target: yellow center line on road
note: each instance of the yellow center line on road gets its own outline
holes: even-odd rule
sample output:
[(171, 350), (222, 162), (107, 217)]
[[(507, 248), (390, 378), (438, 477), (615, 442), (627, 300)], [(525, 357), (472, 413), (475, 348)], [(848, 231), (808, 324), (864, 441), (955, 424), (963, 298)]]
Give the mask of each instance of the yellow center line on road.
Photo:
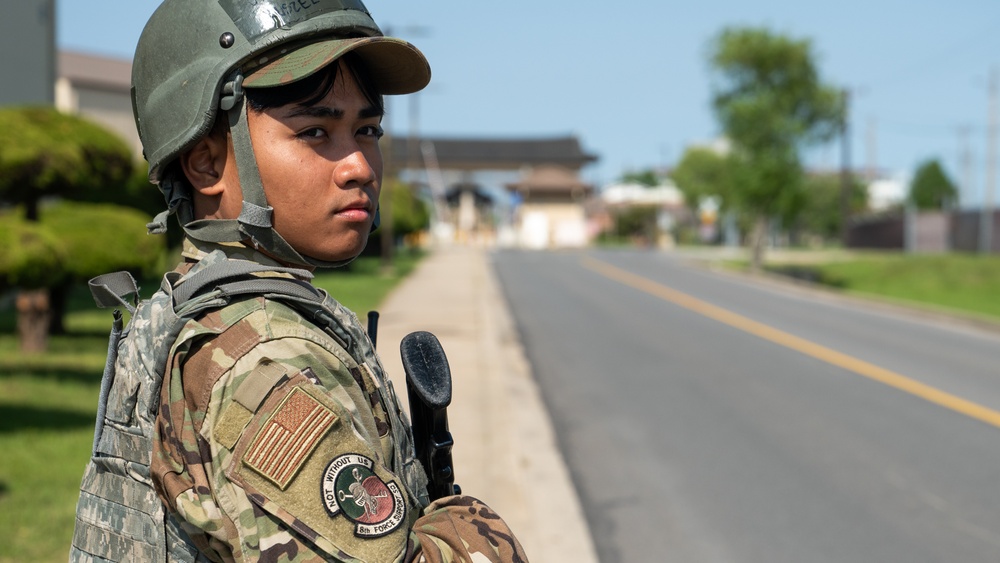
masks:
[(1000, 428), (1000, 412), (988, 408), (894, 372), (758, 322), (606, 263), (586, 256), (581, 262), (583, 266), (606, 277), (707, 317), (774, 343), (796, 351), (918, 397), (993, 426)]

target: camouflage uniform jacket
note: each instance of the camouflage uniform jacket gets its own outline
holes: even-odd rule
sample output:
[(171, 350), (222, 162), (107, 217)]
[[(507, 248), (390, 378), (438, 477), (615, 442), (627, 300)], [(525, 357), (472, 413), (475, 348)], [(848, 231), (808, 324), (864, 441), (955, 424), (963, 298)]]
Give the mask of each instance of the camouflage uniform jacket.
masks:
[[(333, 329), (323, 330), (293, 306), (256, 294), (238, 299), (187, 321), (169, 350), (155, 416), (149, 477), (166, 509), (168, 523), (175, 522), (185, 543), (197, 548), (197, 560), (230, 561), (525, 561), (524, 552), (501, 518), (476, 499), (463, 496), (447, 497), (427, 506), (426, 477), (414, 458), (410, 427), (371, 344), (355, 315), (328, 297), (324, 309), (334, 315)], [(187, 243), (177, 286), (211, 264), (232, 258), (247, 259), (270, 267), (278, 264), (244, 247)], [(156, 331), (154, 318), (145, 328)]]

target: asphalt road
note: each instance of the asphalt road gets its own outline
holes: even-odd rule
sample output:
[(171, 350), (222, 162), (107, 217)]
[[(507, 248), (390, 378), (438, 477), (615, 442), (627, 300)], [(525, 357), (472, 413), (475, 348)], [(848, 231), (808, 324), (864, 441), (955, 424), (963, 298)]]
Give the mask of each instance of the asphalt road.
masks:
[(494, 255), (494, 267), (509, 303), (579, 493), (602, 562), (870, 562), (1000, 562), (1000, 336), (833, 300), (690, 267), (668, 254), (642, 251), (559, 253), (501, 252)]

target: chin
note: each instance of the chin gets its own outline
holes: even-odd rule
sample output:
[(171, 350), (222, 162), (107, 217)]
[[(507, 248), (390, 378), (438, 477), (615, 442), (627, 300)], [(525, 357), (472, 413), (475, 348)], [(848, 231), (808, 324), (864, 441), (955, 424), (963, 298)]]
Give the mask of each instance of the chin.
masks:
[(327, 250), (322, 248), (316, 249), (317, 252), (308, 254), (309, 258), (330, 262), (337, 262), (347, 260), (352, 260), (358, 257), (364, 249), (367, 243), (367, 236), (365, 239), (354, 245), (347, 248), (341, 247), (337, 249), (331, 249)]

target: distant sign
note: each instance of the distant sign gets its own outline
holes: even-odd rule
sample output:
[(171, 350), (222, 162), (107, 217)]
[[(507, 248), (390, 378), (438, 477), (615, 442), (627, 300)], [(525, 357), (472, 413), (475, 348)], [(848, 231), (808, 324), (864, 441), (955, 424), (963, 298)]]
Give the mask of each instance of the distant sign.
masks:
[(3, 14), (0, 18), (0, 53), (5, 53), (0, 59), (0, 105), (25, 104), (53, 104), (56, 71), (55, 22), (55, 0), (19, 0), (15, 2), (4, 2)]

